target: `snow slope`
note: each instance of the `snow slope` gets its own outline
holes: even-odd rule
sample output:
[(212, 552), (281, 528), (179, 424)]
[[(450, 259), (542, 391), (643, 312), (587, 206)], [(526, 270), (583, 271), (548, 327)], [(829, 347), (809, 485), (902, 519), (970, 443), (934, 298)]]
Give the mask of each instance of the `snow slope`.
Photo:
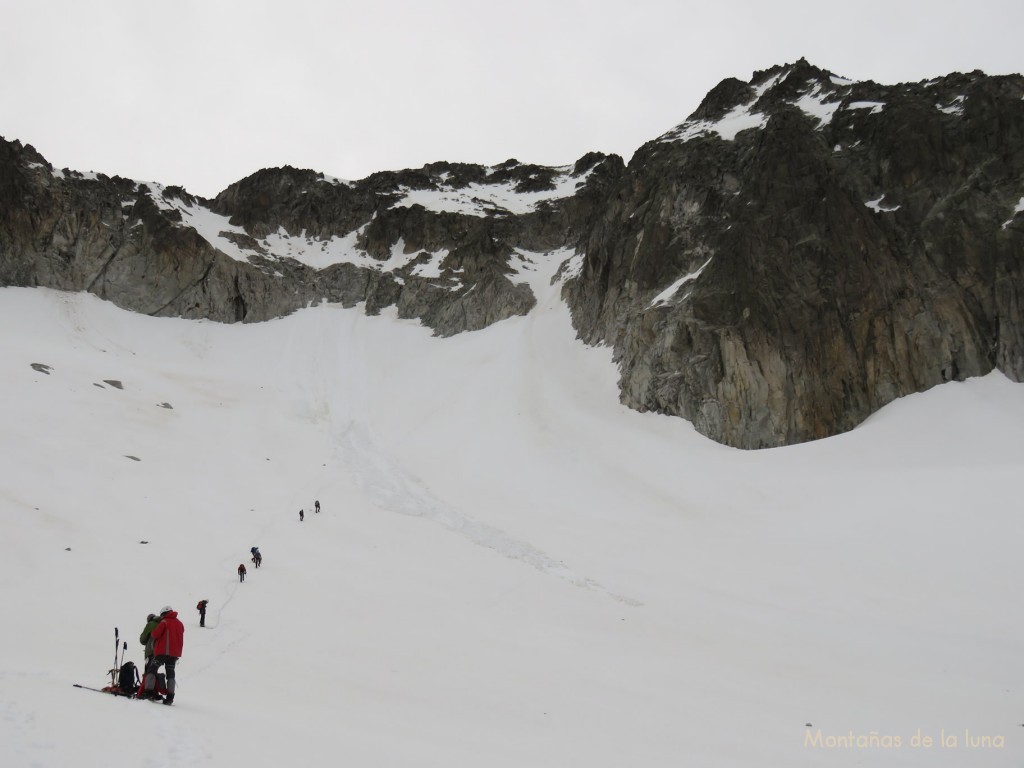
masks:
[[(522, 254), (539, 306), (529, 315), (445, 340), (414, 323), (323, 304), (270, 323), (231, 326), (132, 315), (92, 297), (26, 289), (0, 289), (0, 521), (0, 738), (6, 766), (277, 766), (288, 764), (375, 766), (1007, 766), (1024, 764), (1021, 638), (1020, 478), (1024, 475), (1024, 388), (997, 374), (904, 398), (845, 436), (778, 450), (745, 453), (708, 442), (683, 421), (620, 407), (610, 351), (580, 346), (549, 278), (566, 254)], [(179, 610), (187, 631), (174, 708), (75, 690), (71, 683), (103, 686), (117, 625), (137, 662), (144, 616), (167, 602)], [(258, 544), (265, 563), (239, 585), (234, 570)], [(209, 598), (208, 628), (200, 630), (194, 605)]]

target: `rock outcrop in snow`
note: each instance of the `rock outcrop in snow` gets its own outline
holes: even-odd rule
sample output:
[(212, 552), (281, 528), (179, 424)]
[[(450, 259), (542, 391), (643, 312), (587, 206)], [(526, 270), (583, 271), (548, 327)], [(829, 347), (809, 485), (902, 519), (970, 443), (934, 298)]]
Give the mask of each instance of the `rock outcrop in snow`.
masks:
[(577, 255), (562, 273), (565, 297), (582, 340), (611, 345), (622, 372), (622, 401), (634, 408), (683, 416), (715, 440), (745, 448), (784, 445), (844, 432), (896, 397), (997, 369), (1019, 382), (1024, 372), (1024, 77), (958, 73), (927, 82), (886, 86), (841, 78), (802, 61), (717, 85), (687, 121), (639, 150), (626, 168), (619, 157), (588, 154), (571, 167), (550, 168), (509, 161), (496, 167), (443, 163), (346, 182), (289, 167), (259, 171), (206, 201), (177, 188), (55, 169), (30, 146), (0, 140), (0, 285), (35, 285), (96, 294), (137, 312), (232, 322), (265, 320), (323, 300), (376, 312), (388, 305), (446, 335), (479, 329), (530, 310), (536, 301), (520, 273), (531, 253), (573, 247)]

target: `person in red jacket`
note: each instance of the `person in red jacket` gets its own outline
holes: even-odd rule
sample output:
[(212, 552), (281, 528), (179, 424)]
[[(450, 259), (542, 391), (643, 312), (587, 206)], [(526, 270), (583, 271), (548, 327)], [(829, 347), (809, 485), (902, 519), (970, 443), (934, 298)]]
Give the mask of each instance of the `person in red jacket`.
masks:
[(160, 613), (160, 622), (151, 634), (153, 641), (153, 657), (146, 670), (142, 697), (147, 698), (159, 697), (156, 692), (157, 672), (161, 665), (165, 667), (167, 695), (163, 703), (169, 705), (173, 703), (175, 692), (175, 667), (177, 660), (182, 656), (184, 628), (175, 611), (169, 606), (165, 606)]

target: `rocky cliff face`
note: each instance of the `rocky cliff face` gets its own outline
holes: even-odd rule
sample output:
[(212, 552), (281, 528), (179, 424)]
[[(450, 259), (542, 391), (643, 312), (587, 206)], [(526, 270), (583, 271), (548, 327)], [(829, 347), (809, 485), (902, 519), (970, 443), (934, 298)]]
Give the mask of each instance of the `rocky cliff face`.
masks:
[(606, 178), (622, 171), (621, 159), (589, 154), (572, 167), (552, 169), (509, 161), (496, 168), (438, 163), (417, 171), (377, 174), (357, 183), (332, 180), (312, 171), (287, 168), (263, 170), (235, 184), (210, 201), (197, 198), (179, 188), (55, 169), (30, 146), (0, 140), (0, 284), (88, 291), (128, 309), (146, 314), (247, 322), (267, 320), (319, 301), (364, 306), (370, 314), (395, 305), (400, 317), (419, 318), (441, 336), (476, 329), (528, 311), (536, 302), (528, 286), (513, 279), (530, 252), (566, 247), (603, 199)]
[(724, 80), (684, 124), (640, 149), (582, 245), (586, 255), (580, 275), (565, 288), (582, 339), (612, 344), (622, 371), (622, 399), (633, 408), (682, 415), (715, 440), (746, 449), (789, 444), (846, 431), (896, 397), (998, 368), (1017, 382), (1024, 377), (1024, 173), (1024, 79), (957, 74), (926, 83), (888, 87), (844, 80), (802, 62), (757, 73), (749, 83)]
[(371, 314), (393, 305), (401, 317), (418, 318), (441, 336), (478, 329), (530, 310), (535, 300), (519, 273), (533, 253), (572, 248), (578, 253), (566, 267), (563, 293), (583, 341), (611, 345), (622, 372), (622, 401), (634, 408), (684, 416), (713, 439), (746, 449), (787, 444), (843, 432), (896, 397), (997, 368), (1019, 382), (1024, 371), (1024, 78), (956, 74), (924, 83), (889, 86), (844, 80), (801, 61), (719, 84), (685, 123), (639, 150), (626, 168), (618, 157), (589, 154), (568, 168), (548, 168), (509, 161), (496, 167), (441, 163), (347, 183), (290, 167), (260, 171), (206, 201), (177, 188), (53, 169), (32, 147), (0, 140), (0, 284), (87, 290), (133, 311), (231, 322), (267, 320), (319, 301), (363, 306)]

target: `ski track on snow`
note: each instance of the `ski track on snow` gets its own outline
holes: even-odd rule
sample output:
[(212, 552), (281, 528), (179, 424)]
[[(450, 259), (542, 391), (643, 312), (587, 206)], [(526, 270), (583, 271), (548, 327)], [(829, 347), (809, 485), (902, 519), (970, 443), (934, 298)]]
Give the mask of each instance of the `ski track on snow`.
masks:
[[(155, 768), (175, 768), (179, 766), (191, 766), (211, 761), (215, 755), (200, 747), (191, 730), (183, 728), (163, 711), (159, 712), (151, 712), (158, 724), (157, 731), (164, 748), (147, 760), (147, 764)], [(164, 707), (146, 702), (138, 702), (154, 709), (165, 709)]]
[[(18, 737), (11, 740), (19, 745), (16, 752), (7, 752), (4, 757), (14, 765), (43, 766), (41, 762), (29, 759), (29, 752), (23, 745), (29, 745), (35, 750), (52, 750), (52, 744), (48, 742), (40, 742), (34, 739), (32, 735), (36, 728), (35, 715), (13, 702), (8, 702), (0, 713), (0, 720), (5, 726), (3, 731), (14, 733)], [(4, 676), (0, 674), (0, 680), (4, 680)]]
[(602, 592), (615, 600), (631, 606), (643, 606), (641, 601), (610, 591), (594, 580), (577, 573), (564, 564), (527, 543), (510, 536), (500, 529), (448, 508), (433, 498), (425, 488), (398, 468), (357, 425), (352, 424), (338, 436), (340, 449), (345, 462), (352, 470), (357, 483), (377, 506), (403, 515), (428, 519), (462, 535), (474, 544), (490, 549), (508, 558), (523, 562), (548, 575), (556, 577), (582, 588)]

